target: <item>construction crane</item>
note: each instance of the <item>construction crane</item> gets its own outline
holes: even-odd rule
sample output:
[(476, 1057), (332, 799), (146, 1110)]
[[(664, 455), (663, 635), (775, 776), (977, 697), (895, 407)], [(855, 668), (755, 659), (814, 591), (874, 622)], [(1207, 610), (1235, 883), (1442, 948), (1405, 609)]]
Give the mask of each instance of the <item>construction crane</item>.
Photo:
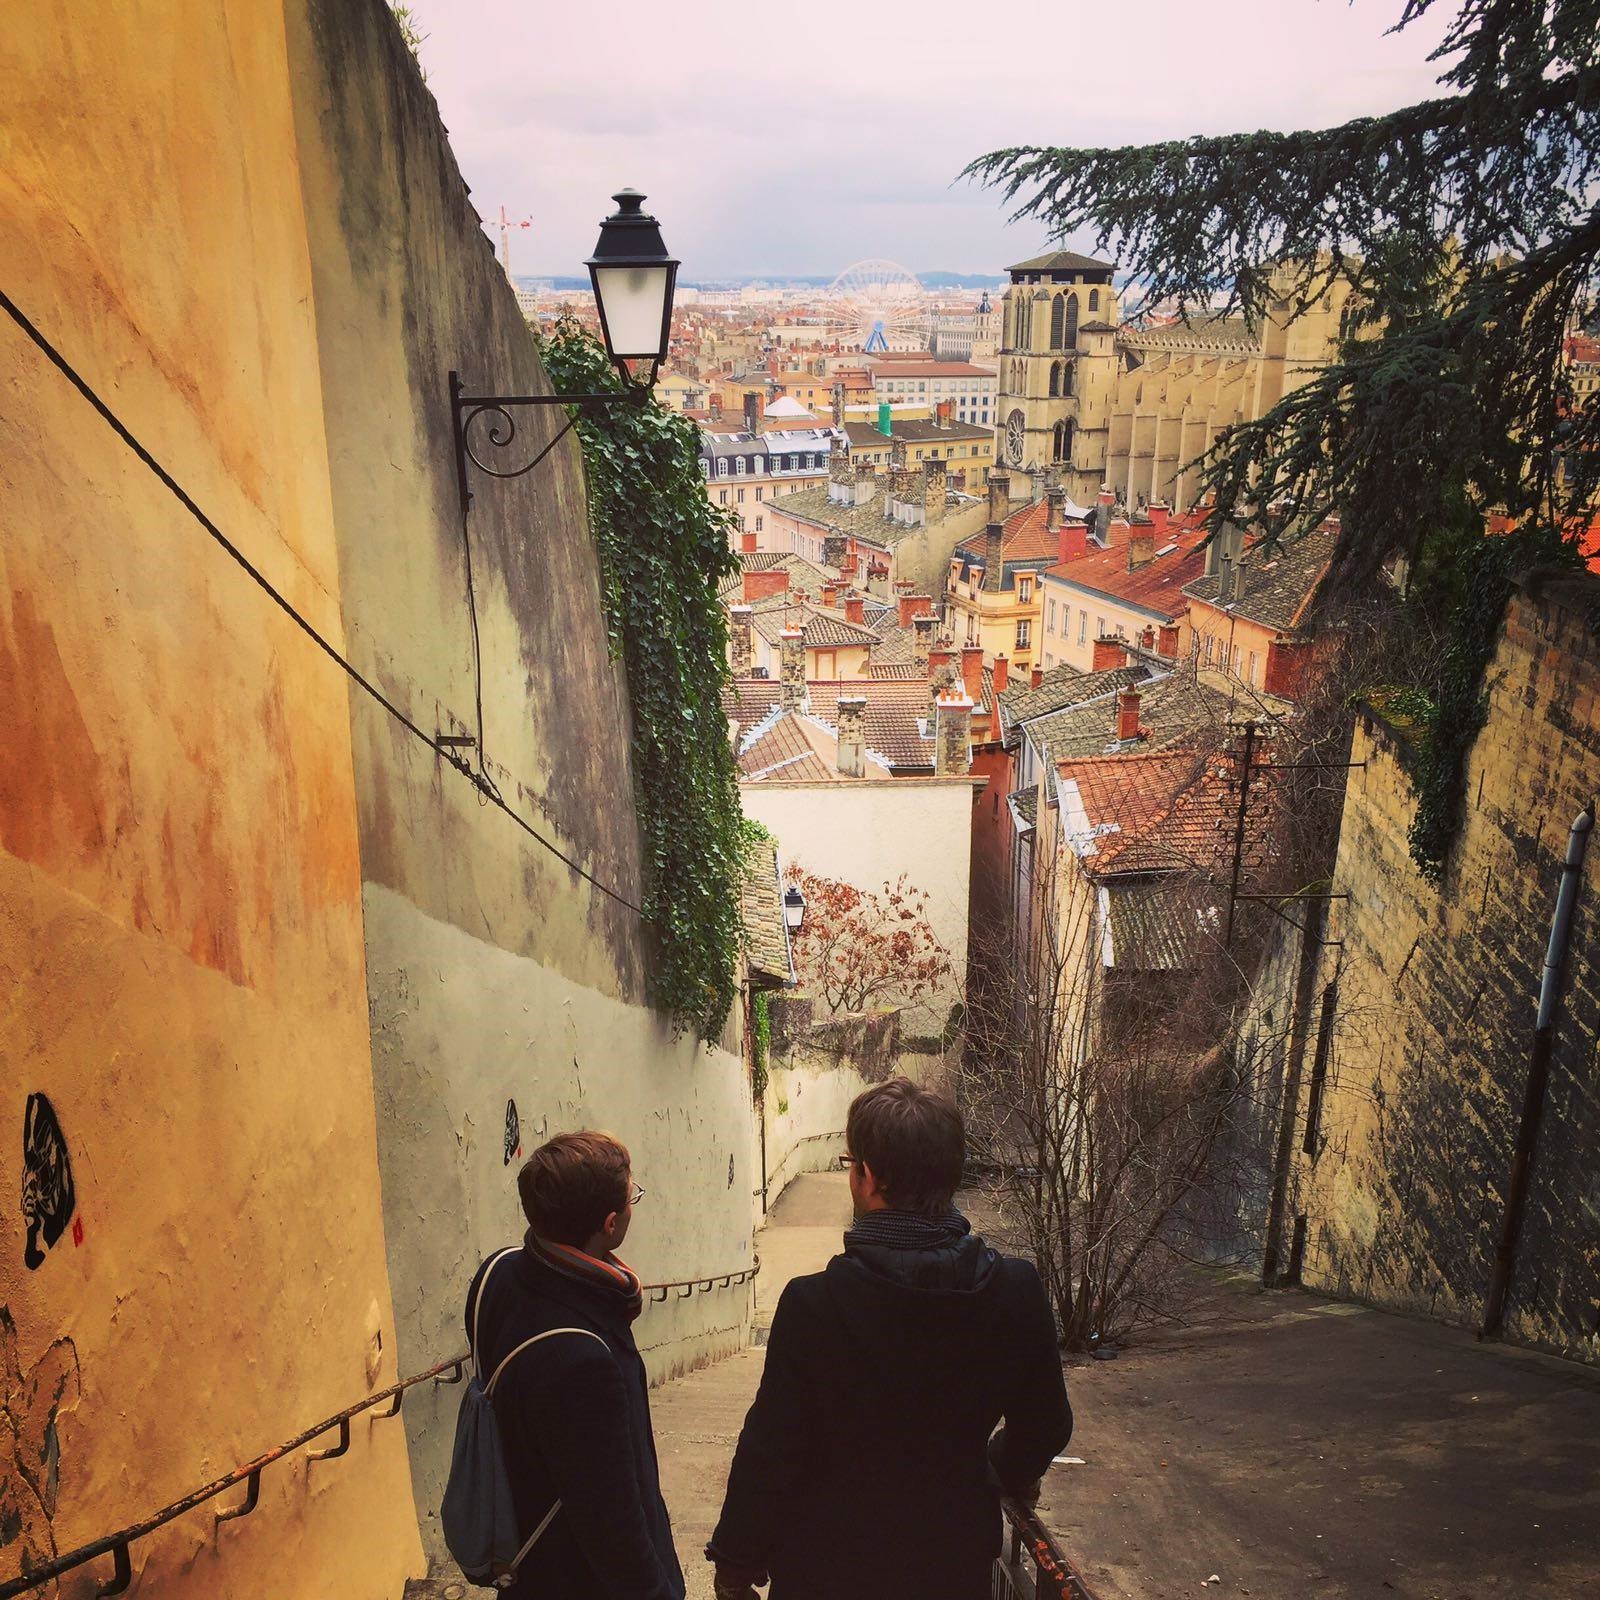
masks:
[(503, 269), (508, 279), (513, 282), (511, 270), (510, 239), (513, 228), (531, 228), (531, 219), (515, 219), (508, 216), (505, 206), (503, 204), (500, 208), (499, 226), (500, 236), (500, 258)]

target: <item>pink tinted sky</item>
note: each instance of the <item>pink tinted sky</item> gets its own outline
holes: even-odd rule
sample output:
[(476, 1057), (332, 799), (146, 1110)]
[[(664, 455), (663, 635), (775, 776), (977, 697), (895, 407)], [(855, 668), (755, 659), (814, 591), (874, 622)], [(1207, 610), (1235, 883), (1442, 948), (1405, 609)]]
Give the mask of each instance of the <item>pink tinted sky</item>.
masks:
[(687, 280), (751, 274), (832, 274), (858, 258), (888, 257), (912, 269), (994, 273), (1046, 243), (1036, 223), (1007, 224), (998, 196), (954, 179), (966, 162), (991, 148), (1030, 143), (1115, 145), (1245, 129), (1325, 126), (1432, 95), (1439, 66), (1426, 60), (1457, 6), (1448, 0), (1400, 35), (1388, 35), (1402, 0), (1141, 0), (1136, 5), (1025, 0), (991, 8), (945, 0), (767, 6), (716, 0), (411, 0), (423, 33), (422, 60), (481, 215), (498, 217), (499, 206), (534, 225), (514, 234), (513, 268), (522, 274), (580, 273), (611, 191), (627, 183), (646, 191)]

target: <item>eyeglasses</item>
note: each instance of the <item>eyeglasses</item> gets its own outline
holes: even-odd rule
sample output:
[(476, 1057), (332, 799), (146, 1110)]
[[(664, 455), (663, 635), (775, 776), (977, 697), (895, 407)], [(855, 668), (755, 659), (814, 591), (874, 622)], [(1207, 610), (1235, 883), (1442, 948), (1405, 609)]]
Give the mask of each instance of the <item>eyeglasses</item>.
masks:
[(861, 1159), (850, 1154), (840, 1154), (837, 1158), (837, 1165), (840, 1170), (848, 1170), (857, 1164)]
[(636, 1184), (632, 1184), (628, 1202), (629, 1207), (636, 1206), (643, 1198), (646, 1192), (644, 1188)]

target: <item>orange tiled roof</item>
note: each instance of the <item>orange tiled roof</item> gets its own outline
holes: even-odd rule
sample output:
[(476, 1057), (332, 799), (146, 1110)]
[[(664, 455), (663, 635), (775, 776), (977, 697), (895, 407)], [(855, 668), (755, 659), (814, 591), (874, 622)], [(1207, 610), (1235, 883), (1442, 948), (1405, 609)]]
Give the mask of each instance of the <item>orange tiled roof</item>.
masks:
[(1045, 578), (1064, 581), (1174, 620), (1189, 610), (1183, 586), (1204, 575), (1206, 528), (1197, 524), (1175, 530), (1169, 526), (1166, 539), (1152, 559), (1130, 570), (1126, 544), (1103, 549), (1091, 543), (1087, 555), (1046, 569)]

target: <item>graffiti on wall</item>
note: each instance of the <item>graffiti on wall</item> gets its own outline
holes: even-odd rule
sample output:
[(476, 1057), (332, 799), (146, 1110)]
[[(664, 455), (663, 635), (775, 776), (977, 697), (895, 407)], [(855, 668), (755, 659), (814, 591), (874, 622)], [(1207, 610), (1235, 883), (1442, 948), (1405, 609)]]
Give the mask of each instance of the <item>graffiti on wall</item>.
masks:
[(66, 1229), (75, 1209), (75, 1191), (66, 1141), (50, 1099), (39, 1092), (28, 1096), (24, 1118), (22, 1208), (26, 1234), (24, 1262), (31, 1271), (38, 1268)]
[(519, 1116), (514, 1098), (508, 1099), (505, 1114), (504, 1149), (503, 1165), (509, 1165), (512, 1159), (521, 1155), (521, 1141)]
[(24, 1573), (51, 1559), (57, 1553), (52, 1526), (59, 1488), (60, 1452), (57, 1424), (59, 1413), (77, 1403), (80, 1387), (78, 1356), (71, 1338), (56, 1339), (25, 1372), (22, 1367), (17, 1330), (8, 1306), (0, 1305), (0, 1552), (0, 1571), (13, 1567)]

